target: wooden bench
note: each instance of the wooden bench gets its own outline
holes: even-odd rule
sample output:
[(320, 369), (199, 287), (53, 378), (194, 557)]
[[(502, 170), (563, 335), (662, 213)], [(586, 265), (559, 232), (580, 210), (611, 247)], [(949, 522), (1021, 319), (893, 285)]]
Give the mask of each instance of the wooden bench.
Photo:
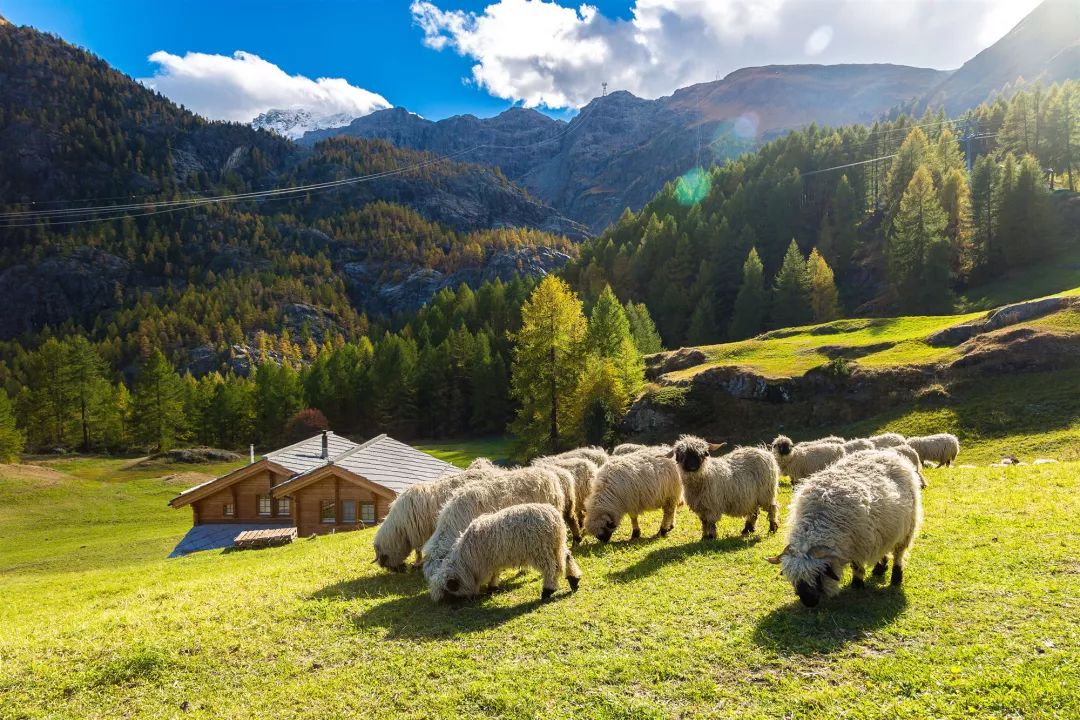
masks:
[(238, 548), (247, 549), (289, 544), (297, 538), (297, 527), (283, 527), (270, 529), (250, 530), (242, 532), (234, 538), (234, 546)]

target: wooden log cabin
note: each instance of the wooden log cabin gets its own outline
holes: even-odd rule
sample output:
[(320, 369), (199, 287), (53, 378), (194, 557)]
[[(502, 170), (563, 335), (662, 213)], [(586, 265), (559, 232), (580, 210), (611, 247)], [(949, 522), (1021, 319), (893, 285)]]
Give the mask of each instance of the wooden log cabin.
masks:
[(169, 502), (173, 508), (192, 507), (194, 525), (231, 523), (277, 525), (296, 528), (299, 536), (353, 530), (381, 522), (396, 495), (413, 484), (429, 481), (457, 470), (454, 466), (383, 434), (360, 445), (328, 431), (298, 443), (267, 454), (243, 467), (185, 491)]

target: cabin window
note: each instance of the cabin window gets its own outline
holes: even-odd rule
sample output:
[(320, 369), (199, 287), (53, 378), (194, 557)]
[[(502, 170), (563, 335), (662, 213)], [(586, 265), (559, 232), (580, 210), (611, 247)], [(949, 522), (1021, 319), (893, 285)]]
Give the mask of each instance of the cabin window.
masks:
[(374, 524), (376, 521), (376, 516), (375, 505), (372, 503), (361, 503), (361, 519), (364, 524)]
[(279, 516), (289, 516), (291, 511), (291, 499), (287, 497), (279, 499), (278, 503), (277, 514)]
[(322, 500), (320, 503), (320, 521), (325, 524), (332, 524), (336, 523), (335, 504), (333, 500)]
[(263, 516), (268, 516), (272, 515), (272, 500), (270, 495), (258, 495), (258, 515)]
[(356, 523), (356, 500), (342, 500), (342, 523)]
[(225, 503), (223, 506), (222, 515), (226, 517), (232, 517), (234, 514), (234, 507), (232, 503)]

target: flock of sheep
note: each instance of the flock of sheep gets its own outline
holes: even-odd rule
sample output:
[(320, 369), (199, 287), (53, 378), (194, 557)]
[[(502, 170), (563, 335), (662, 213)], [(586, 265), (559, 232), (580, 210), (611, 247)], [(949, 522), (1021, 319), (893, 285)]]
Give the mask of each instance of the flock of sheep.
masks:
[(461, 472), (410, 487), (393, 502), (374, 539), (375, 562), (387, 570), (404, 571), (411, 552), (422, 569), (433, 599), (474, 596), (495, 588), (501, 571), (531, 566), (543, 575), (542, 600), (551, 597), (563, 576), (576, 591), (582, 574), (568, 547), (567, 534), (575, 546), (587, 532), (606, 544), (627, 515), (630, 519), (633, 539), (641, 535), (638, 517), (647, 510), (663, 510), (658, 535), (663, 537), (674, 527), (676, 507), (684, 503), (701, 519), (702, 540), (716, 538), (716, 523), (724, 516), (744, 518), (743, 535), (754, 533), (759, 513), (767, 513), (770, 534), (779, 528), (778, 486), (780, 474), (787, 475), (797, 487), (789, 509), (787, 546), (768, 562), (778, 564), (804, 604), (815, 607), (823, 596), (835, 595), (845, 566), (851, 565), (854, 586), (862, 585), (866, 565), (873, 563), (873, 574), (884, 575), (893, 556), (891, 584), (901, 584), (905, 557), (921, 522), (922, 464), (950, 465), (960, 452), (957, 437), (947, 434), (905, 438), (895, 432), (856, 440), (831, 437), (797, 444), (781, 435), (768, 447), (740, 447), (722, 456), (712, 456), (721, 446), (685, 434), (673, 446), (618, 445), (610, 455), (602, 448), (588, 447), (536, 459), (529, 466), (506, 469), (481, 458)]

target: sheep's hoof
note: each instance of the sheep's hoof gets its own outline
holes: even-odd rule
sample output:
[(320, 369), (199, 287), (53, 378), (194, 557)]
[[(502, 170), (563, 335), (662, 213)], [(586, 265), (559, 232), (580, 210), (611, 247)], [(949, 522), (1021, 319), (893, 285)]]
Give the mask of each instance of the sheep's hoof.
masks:
[(576, 592), (579, 586), (580, 581), (580, 577), (569, 576), (567, 579), (570, 586), (572, 592)]
[(885, 576), (884, 575), (887, 569), (887, 561), (883, 560), (876, 564), (872, 570), (872, 574), (877, 577)]
[(861, 589), (865, 587), (865, 582), (863, 578), (859, 577), (853, 577), (851, 584), (852, 588)]
[(755, 531), (755, 526), (748, 524), (744, 526), (742, 532), (741, 530), (741, 535), (745, 537), (751, 534)]
[(778, 531), (778, 524), (774, 522), (770, 522), (769, 527), (769, 533), (772, 534)]
[(667, 537), (668, 533), (670, 532), (671, 528), (666, 529), (662, 528), (661, 528), (658, 533), (659, 538), (660, 537)]
[(555, 589), (545, 588), (542, 590), (541, 601), (548, 601), (552, 597), (555, 592)]
[(903, 569), (899, 567), (894, 564), (891, 577), (890, 584), (894, 586), (898, 586), (902, 584), (903, 578)]
[(640, 537), (641, 535), (641, 531), (638, 527), (632, 530), (631, 539), (636, 539)]

